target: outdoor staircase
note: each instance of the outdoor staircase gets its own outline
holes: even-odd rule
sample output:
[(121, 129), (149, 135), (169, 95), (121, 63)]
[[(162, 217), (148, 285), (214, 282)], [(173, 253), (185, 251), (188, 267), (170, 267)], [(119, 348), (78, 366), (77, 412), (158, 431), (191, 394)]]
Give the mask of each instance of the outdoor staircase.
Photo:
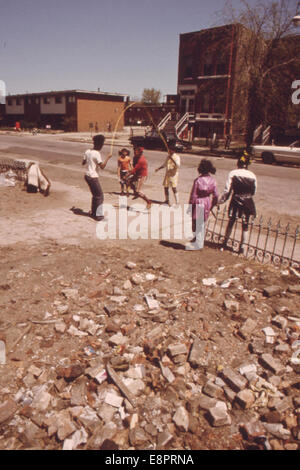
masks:
[(174, 134), (178, 137), (176, 138), (182, 139), (184, 131), (187, 129), (189, 122), (193, 121), (194, 115), (188, 112), (182, 116), (179, 120), (176, 120), (174, 116), (169, 112), (161, 121), (158, 125), (158, 130), (163, 130), (167, 133)]

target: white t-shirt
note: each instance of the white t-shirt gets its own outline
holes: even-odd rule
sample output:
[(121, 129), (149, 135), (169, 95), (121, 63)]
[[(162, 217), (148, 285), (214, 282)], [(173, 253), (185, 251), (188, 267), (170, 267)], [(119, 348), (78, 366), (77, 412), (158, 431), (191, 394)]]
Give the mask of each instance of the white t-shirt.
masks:
[(97, 165), (102, 162), (101, 154), (98, 150), (90, 149), (85, 152), (83, 159), (84, 162), (85, 160), (87, 164), (87, 168), (86, 175), (93, 178), (97, 178), (99, 176), (98, 171), (98, 167)]

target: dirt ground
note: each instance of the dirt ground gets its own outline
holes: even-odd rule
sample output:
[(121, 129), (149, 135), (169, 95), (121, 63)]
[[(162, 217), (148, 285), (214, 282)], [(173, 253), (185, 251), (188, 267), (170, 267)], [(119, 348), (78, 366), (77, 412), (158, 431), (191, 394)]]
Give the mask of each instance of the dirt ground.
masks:
[[(256, 322), (255, 339), (264, 340), (262, 328), (270, 326), (279, 306), (285, 307), (290, 315), (299, 315), (300, 295), (288, 292), (288, 286), (300, 283), (295, 273), (271, 266), (263, 266), (227, 252), (221, 252), (214, 246), (206, 246), (202, 252), (185, 252), (181, 244), (166, 240), (99, 240), (96, 236), (96, 222), (86, 216), (90, 203), (90, 195), (80, 177), (76, 186), (69, 185), (62, 169), (49, 197), (25, 192), (21, 184), (0, 188), (0, 253), (1, 257), (0, 278), (0, 337), (6, 344), (6, 365), (0, 365), (0, 449), (61, 449), (68, 433), (63, 437), (48, 430), (45, 416), (70, 408), (70, 391), (63, 388), (58, 368), (80, 364), (85, 369), (94, 365), (98, 356), (104, 361), (116, 359), (134, 364), (144, 364), (146, 368), (146, 388), (137, 395), (139, 403), (137, 410), (129, 411), (129, 417), (138, 421), (137, 427), (113, 418), (118, 431), (106, 433), (113, 449), (233, 449), (262, 448), (267, 438), (271, 448), (299, 449), (299, 427), (295, 405), (289, 412), (297, 421), (292, 425), (285, 425), (286, 414), (279, 419), (290, 432), (288, 439), (270, 435), (262, 440), (250, 441), (240, 431), (241, 423), (256, 422), (268, 411), (267, 404), (263, 408), (245, 409), (231, 407), (231, 426), (214, 427), (202, 412), (192, 413), (190, 404), (204, 384), (226, 366), (235, 369), (245, 363), (257, 362), (257, 357), (249, 352), (250, 337), (244, 340), (236, 333), (249, 317)], [(171, 342), (191, 346), (196, 337), (206, 342), (208, 363), (205, 369), (191, 368), (187, 360), (178, 363), (166, 362), (177, 378), (172, 385), (162, 378), (160, 370), (153, 358), (157, 353), (163, 359)], [(47, 409), (38, 408), (38, 419), (35, 415), (34, 403), (16, 400), (16, 394), (34, 389), (38, 384), (52, 384), (47, 388), (53, 399)], [(289, 353), (278, 355), (287, 369), (278, 388), (294, 399), (299, 398), (299, 390), (295, 384), (297, 375), (289, 365)], [(102, 417), (97, 426), (85, 424), (87, 438), (77, 448), (88, 449), (102, 448), (105, 438), (96, 441), (107, 424)], [(161, 302), (162, 308), (156, 320), (149, 317), (147, 311), (135, 307), (144, 303), (144, 295), (150, 293)], [(183, 403), (190, 412), (189, 429), (184, 429), (172, 421), (175, 409)], [(95, 394), (100, 397), (103, 384), (97, 386), (88, 380), (87, 403), (97, 409)], [(280, 343), (290, 343), (287, 331), (273, 326), (278, 342), (264, 347), (268, 352)], [(105, 200), (115, 205), (117, 186), (112, 187), (110, 181), (104, 181)], [(110, 345), (111, 332), (121, 332), (127, 339), (126, 346)], [(87, 332), (76, 317), (83, 317), (101, 327), (97, 332)], [(1, 410), (12, 398), (17, 403), (16, 408), (1, 423)], [(124, 287), (133, 273), (149, 274), (147, 281)], [(203, 284), (203, 279), (215, 279), (219, 288), (222, 281), (233, 280), (229, 289), (222, 289)], [(270, 298), (263, 296), (263, 288), (273, 285), (280, 286), (280, 294)], [(226, 300), (239, 302), (239, 311), (228, 311), (223, 307)], [(159, 341), (152, 345), (151, 333), (158, 325), (163, 329)], [(146, 403), (157, 398), (160, 411), (159, 419)], [(300, 338), (298, 323), (290, 322), (289, 327), (294, 339)], [(164, 431), (173, 437), (165, 445), (158, 439)], [(71, 334), (71, 325), (78, 327), (84, 334)], [(32, 365), (42, 371), (38, 376), (29, 372)], [(73, 417), (74, 432), (83, 423)], [(132, 435), (137, 428), (143, 431), (143, 438)], [(128, 261), (134, 263), (134, 269), (128, 269)], [(117, 296), (126, 296), (118, 304)], [(110, 321), (114, 323), (110, 331), (107, 326)], [(263, 376), (269, 378), (274, 375), (269, 372)], [(150, 424), (156, 428), (151, 431)]]

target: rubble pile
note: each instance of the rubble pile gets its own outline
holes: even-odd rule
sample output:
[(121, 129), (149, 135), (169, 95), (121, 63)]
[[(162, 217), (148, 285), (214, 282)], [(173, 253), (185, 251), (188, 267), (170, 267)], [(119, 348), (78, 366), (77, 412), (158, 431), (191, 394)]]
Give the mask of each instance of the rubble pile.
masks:
[[(184, 275), (179, 266), (159, 262), (159, 252), (156, 259), (141, 259), (141, 251), (120, 251), (119, 257), (107, 250), (97, 262), (91, 254), (83, 271), (72, 276), (63, 273), (64, 266), (60, 262), (60, 273), (55, 272), (52, 264), (45, 270), (46, 263), (59, 249), (70, 257), (70, 249), (55, 248), (41, 254), (44, 261), (36, 271), (31, 290), (26, 292), (26, 282), (33, 275), (28, 266), (7, 266), (6, 280), (0, 287), (10, 297), (2, 301), (1, 309), (6, 315), (0, 323), (0, 338), (6, 346), (6, 353), (0, 356), (1, 385), (0, 392), (0, 449), (150, 449), (257, 449), (300, 450), (300, 283), (297, 272), (254, 264), (228, 254), (214, 266), (197, 271), (197, 263)], [(11, 325), (3, 320), (14, 307), (22, 313), (12, 333)], [(76, 258), (80, 248), (72, 254)]]

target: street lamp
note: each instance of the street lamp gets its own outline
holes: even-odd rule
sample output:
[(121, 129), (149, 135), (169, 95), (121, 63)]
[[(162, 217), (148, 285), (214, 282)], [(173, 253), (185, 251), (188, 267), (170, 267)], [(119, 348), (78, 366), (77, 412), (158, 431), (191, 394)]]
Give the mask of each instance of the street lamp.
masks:
[(294, 19), (292, 20), (295, 27), (300, 26), (300, 15), (298, 15), (292, 18)]

